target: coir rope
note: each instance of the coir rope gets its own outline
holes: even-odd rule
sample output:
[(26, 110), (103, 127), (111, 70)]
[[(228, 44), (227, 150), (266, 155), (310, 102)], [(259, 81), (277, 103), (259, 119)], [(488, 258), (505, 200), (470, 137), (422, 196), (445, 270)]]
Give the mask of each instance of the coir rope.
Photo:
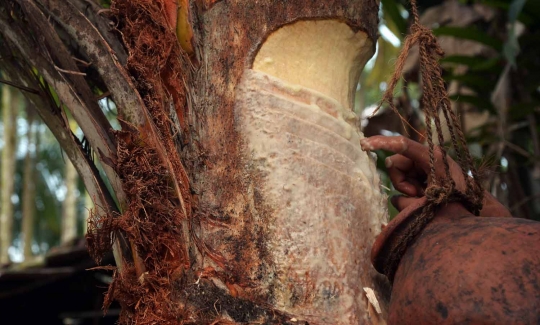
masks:
[[(397, 60), (395, 70), (381, 103), (387, 103), (395, 112), (399, 113), (393, 102), (394, 89), (402, 75), (405, 62), (413, 45), (418, 45), (419, 49), (422, 94), (420, 103), (425, 115), (426, 135), (429, 151), (430, 170), (429, 181), (425, 194), (427, 201), (421, 212), (408, 226), (399, 242), (391, 252), (384, 272), (391, 281), (404, 252), (426, 225), (433, 219), (438, 208), (450, 202), (460, 202), (472, 213), (478, 216), (482, 206), (483, 190), (479, 182), (478, 174), (466, 144), (465, 138), (457, 117), (452, 108), (442, 76), (442, 69), (438, 60), (445, 55), (436, 38), (430, 30), (420, 24), (416, 0), (410, 0), (413, 22), (410, 28), (410, 33), (404, 42), (404, 46)], [(456, 183), (452, 177), (444, 143), (440, 110), (448, 126), (451, 143), (456, 155), (456, 161), (461, 168), (466, 187), (464, 193), (456, 188)], [(437, 171), (436, 157), (442, 159), (443, 173)], [(435, 145), (433, 139), (434, 134), (440, 146)], [(435, 152), (440, 150), (440, 156)], [(434, 133), (432, 123), (435, 127)]]

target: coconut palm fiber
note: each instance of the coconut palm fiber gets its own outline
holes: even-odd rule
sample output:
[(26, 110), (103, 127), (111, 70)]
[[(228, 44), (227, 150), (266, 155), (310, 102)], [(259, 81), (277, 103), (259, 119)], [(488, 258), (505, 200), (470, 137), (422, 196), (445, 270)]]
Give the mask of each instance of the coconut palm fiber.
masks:
[[(406, 249), (427, 224), (433, 219), (438, 208), (450, 202), (461, 202), (473, 215), (478, 215), (482, 207), (483, 195), (483, 189), (480, 183), (478, 172), (469, 153), (461, 126), (455, 113), (452, 109), (448, 94), (442, 76), (442, 69), (438, 59), (443, 57), (444, 53), (432, 31), (420, 24), (416, 0), (410, 0), (413, 22), (410, 28), (410, 34), (406, 39), (402, 51), (397, 59), (395, 71), (383, 96), (381, 104), (386, 103), (399, 115), (398, 111), (393, 102), (393, 95), (395, 87), (402, 76), (404, 64), (412, 47), (417, 44), (419, 48), (421, 83), (422, 81), (422, 95), (420, 104), (425, 114), (426, 134), (426, 139), (429, 149), (430, 170), (427, 187), (425, 193), (427, 200), (421, 212), (409, 226), (404, 235), (391, 253), (389, 261), (385, 267), (384, 272), (391, 281)], [(451, 146), (454, 150), (456, 155), (456, 161), (461, 168), (465, 184), (465, 193), (456, 188), (456, 183), (452, 177), (447, 156), (447, 151), (444, 147), (445, 140), (443, 134), (440, 110), (449, 129)], [(433, 144), (435, 135), (440, 146)], [(441, 164), (436, 164), (439, 159), (443, 162), (441, 171)]]

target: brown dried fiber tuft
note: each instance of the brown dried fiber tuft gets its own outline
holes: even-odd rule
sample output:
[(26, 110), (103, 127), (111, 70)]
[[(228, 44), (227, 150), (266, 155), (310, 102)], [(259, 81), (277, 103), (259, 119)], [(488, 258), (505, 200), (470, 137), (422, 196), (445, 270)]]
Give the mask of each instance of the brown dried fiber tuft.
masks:
[(171, 283), (180, 276), (188, 264), (188, 258), (182, 231), (181, 222), (183, 217), (178, 206), (178, 201), (170, 185), (170, 175), (158, 156), (140, 137), (132, 132), (120, 131), (117, 134), (118, 146), (118, 158), (116, 168), (124, 187), (129, 204), (121, 216), (94, 216), (90, 222), (89, 245), (92, 249), (94, 257), (106, 250), (110, 249), (111, 233), (123, 231), (135, 245), (138, 256), (143, 260), (144, 272), (139, 275), (134, 265), (127, 262), (122, 272), (116, 272), (105, 301), (106, 309), (114, 297), (123, 306), (120, 320), (122, 324), (152, 324), (175, 323), (179, 321), (182, 309), (170, 295)]
[[(187, 227), (191, 212), (189, 181), (173, 142), (173, 126), (167, 114), (168, 108), (174, 106), (178, 113), (185, 111), (185, 89), (178, 74), (182, 72), (182, 54), (177, 42), (176, 35), (167, 22), (164, 2), (156, 0), (119, 0), (113, 2), (111, 9), (118, 21), (118, 27), (129, 53), (127, 68), (144, 102), (149, 119), (145, 125), (132, 126), (122, 120), (123, 131), (116, 132), (118, 155), (115, 160), (115, 168), (127, 197), (127, 206), (122, 207), (122, 214), (118, 216), (107, 215), (101, 216), (93, 215), (89, 224), (88, 244), (91, 254), (98, 262), (104, 251), (110, 250), (114, 234), (119, 231), (125, 233), (131, 244), (135, 263), (125, 261), (122, 271), (116, 270), (104, 304), (105, 310), (115, 298), (122, 306), (120, 324), (178, 324), (189, 318), (179, 300), (171, 296), (171, 290), (175, 281), (179, 279), (190, 266), (188, 252), (189, 238), (185, 238), (189, 231)], [(185, 117), (179, 113), (180, 125), (184, 127)]]

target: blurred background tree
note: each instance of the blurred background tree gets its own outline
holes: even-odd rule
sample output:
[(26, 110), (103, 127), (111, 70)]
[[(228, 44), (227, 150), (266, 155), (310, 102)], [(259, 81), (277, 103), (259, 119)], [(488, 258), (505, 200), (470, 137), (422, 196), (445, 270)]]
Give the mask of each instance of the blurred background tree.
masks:
[[(37, 257), (37, 262), (52, 247), (82, 237), (86, 230), (86, 219), (92, 204), (81, 181), (53, 135), (42, 122), (29, 102), (20, 94), (20, 90), (10, 85), (10, 81), (0, 77), (2, 81), (0, 85), (2, 97), (0, 128), (0, 148), (2, 152), (0, 190), (2, 201), (0, 208), (2, 221), (1, 225), (2, 253), (1, 265), (11, 262), (32, 262), (32, 257)], [(73, 131), (81, 137), (82, 132), (73, 127)]]
[[(531, 0), (418, 0), (422, 23), (433, 29), (446, 53), (442, 62), (448, 89), (467, 135), (470, 149), (478, 162), (487, 168), (484, 185), (518, 217), (540, 220), (540, 147), (537, 121), (540, 110), (540, 64), (540, 2)], [(34, 109), (5, 78), (0, 77), (2, 91), (0, 131), (0, 149), (2, 153), (1, 205), (0, 210), (1, 263), (28, 261), (47, 252), (50, 248), (83, 235), (90, 202), (80, 180), (73, 172), (52, 134), (34, 113)], [(357, 89), (355, 110), (361, 117), (361, 127), (367, 136), (401, 134), (423, 142), (424, 120), (418, 99), (421, 95), (421, 81), (418, 76), (417, 54), (413, 52), (405, 67), (405, 75), (396, 94), (396, 105), (410, 125), (404, 125), (394, 113), (384, 107), (372, 116), (389, 79), (409, 25), (408, 2), (404, 0), (381, 0), (380, 33), (376, 54), (366, 67)], [(115, 120), (115, 108), (105, 97), (99, 102), (111, 121)], [(378, 152), (385, 190), (391, 195), (395, 193), (384, 173), (383, 165), (385, 153)], [(82, 132), (73, 129), (83, 143)]]

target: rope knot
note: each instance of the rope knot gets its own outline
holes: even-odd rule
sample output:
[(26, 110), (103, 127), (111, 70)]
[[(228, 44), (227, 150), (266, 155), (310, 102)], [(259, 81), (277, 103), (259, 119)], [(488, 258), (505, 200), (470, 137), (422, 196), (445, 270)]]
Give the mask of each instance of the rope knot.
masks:
[(454, 202), (458, 202), (462, 204), (466, 209), (475, 215), (479, 215), (479, 213), (482, 208), (482, 197), (477, 195), (473, 196), (467, 195), (458, 190), (451, 184), (447, 186), (430, 185), (426, 190), (425, 195), (429, 204), (439, 206), (443, 204)]
[[(456, 114), (453, 110), (442, 75), (439, 59), (445, 55), (436, 38), (429, 29), (421, 25), (415, 0), (410, 0), (413, 20), (410, 30), (410, 35), (406, 38), (401, 52), (396, 63), (395, 71), (388, 85), (382, 101), (387, 103), (399, 116), (399, 112), (393, 103), (394, 90), (403, 73), (405, 62), (413, 45), (418, 44), (420, 65), (420, 72), (422, 89), (421, 106), (425, 114), (426, 138), (429, 150), (430, 180), (425, 193), (427, 201), (422, 208), (421, 212), (415, 215), (391, 248), (389, 257), (384, 268), (384, 272), (391, 281), (402, 257), (406, 250), (429, 222), (434, 218), (438, 210), (442, 205), (453, 202), (460, 202), (468, 210), (478, 216), (481, 208), (484, 194), (473, 160), (468, 150), (464, 134)], [(454, 171), (451, 170), (446, 150), (443, 146), (445, 142), (441, 120), (441, 111), (447, 123), (452, 145), (463, 177), (466, 181), (465, 192), (458, 191), (454, 179)], [(437, 160), (439, 156), (435, 152), (434, 136), (436, 136), (440, 146), (442, 167)], [(444, 168), (444, 174), (436, 172), (435, 168)], [(431, 129), (434, 123), (435, 130)]]
[(440, 46), (435, 36), (431, 31), (431, 30), (424, 26), (419, 23), (414, 23), (411, 27), (412, 37), (419, 45), (424, 47), (428, 50), (434, 53), (439, 57), (444, 57), (444, 50)]
[(433, 203), (439, 205), (446, 203), (450, 201), (454, 190), (454, 186), (443, 186), (431, 185), (426, 189), (425, 193), (426, 199), (427, 197), (428, 202)]

